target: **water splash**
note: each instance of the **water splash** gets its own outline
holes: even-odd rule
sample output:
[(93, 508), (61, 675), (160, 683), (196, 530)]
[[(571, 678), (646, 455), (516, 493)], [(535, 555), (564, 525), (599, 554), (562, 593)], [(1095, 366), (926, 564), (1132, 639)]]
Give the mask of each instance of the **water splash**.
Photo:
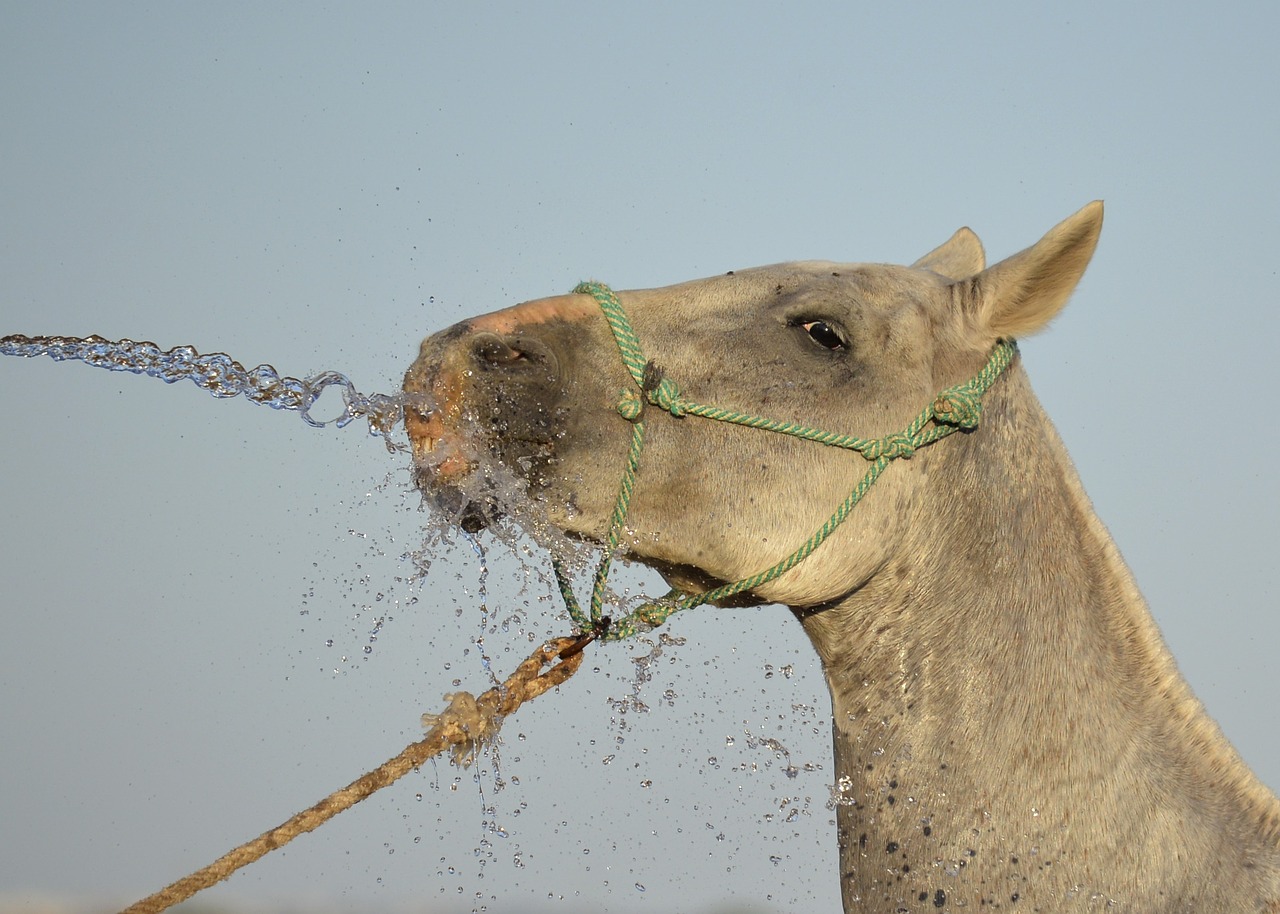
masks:
[[(321, 428), (333, 424), (341, 429), (357, 418), (366, 417), (371, 435), (382, 435), (390, 451), (404, 449), (391, 440), (401, 416), (407, 395), (361, 394), (343, 373), (327, 370), (305, 380), (280, 375), (272, 365), (260, 365), (250, 370), (224, 353), (199, 354), (192, 346), (180, 346), (164, 351), (153, 342), (124, 339), (112, 341), (95, 335), (83, 338), (60, 336), (28, 336), (17, 334), (0, 338), (0, 354), (28, 358), (47, 356), (57, 361), (80, 361), (95, 368), (149, 375), (170, 384), (187, 379), (219, 399), (242, 395), (252, 402), (279, 410), (297, 411), (310, 427)], [(330, 387), (341, 388), (343, 411), (333, 420), (318, 420), (310, 414), (321, 394)]]
[(494, 686), (500, 685), (501, 681), (494, 672), (492, 665), (492, 659), (488, 654), (485, 642), (485, 636), (489, 627), (490, 615), (488, 592), (489, 567), (486, 550), (478, 537), (464, 530), (463, 535), (471, 547), (480, 564), (477, 594), (480, 605), (480, 634), (471, 637), (478, 650), (482, 666)]
[[(643, 689), (653, 678), (654, 672), (668, 648), (678, 648), (687, 643), (687, 639), (672, 636), (664, 632), (659, 632), (655, 641), (645, 639), (640, 643), (647, 644), (650, 648), (649, 652), (630, 658), (635, 667), (630, 694), (619, 698), (607, 698), (615, 713), (614, 722), (619, 730), (615, 737), (618, 746), (625, 744), (625, 732), (629, 727), (627, 716), (630, 712), (641, 714), (650, 712), (650, 708), (641, 695)], [(669, 705), (673, 705), (677, 696), (674, 689), (668, 688), (661, 697)]]

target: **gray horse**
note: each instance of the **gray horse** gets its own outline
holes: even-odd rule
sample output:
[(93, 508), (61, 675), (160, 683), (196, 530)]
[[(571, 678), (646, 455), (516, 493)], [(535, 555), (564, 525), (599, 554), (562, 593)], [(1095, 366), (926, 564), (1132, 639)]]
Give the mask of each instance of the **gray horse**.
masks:
[[(893, 462), (830, 537), (789, 571), (722, 602), (786, 604), (798, 616), (821, 659), (832, 697), (841, 890), (845, 911), (886, 912), (993, 908), (1035, 911), (1280, 912), (1280, 804), (1244, 764), (1183, 681), (1122, 558), (1090, 503), (1016, 356), (984, 393), (980, 423)], [(966, 228), (909, 267), (805, 262), (775, 265), (618, 297), (648, 357), (685, 399), (849, 435), (881, 435), (906, 428), (940, 393), (978, 375), (1001, 342), (1041, 330), (1063, 307), (1090, 261), (1102, 224), (1102, 205), (1094, 202), (1060, 224), (1035, 245), (987, 269), (979, 240)], [(605, 542), (632, 440), (632, 423), (619, 415), (619, 392), (638, 388), (595, 297), (575, 293), (528, 303), (461, 323), (426, 340), (404, 384), (434, 406), (405, 413), (421, 485), (478, 528), (504, 509), (497, 480), (519, 480), (525, 519), (585, 539)], [(678, 589), (692, 593), (754, 575), (788, 555), (822, 526), (868, 466), (862, 454), (767, 431), (680, 414), (643, 382), (646, 439), (619, 546), (626, 555), (656, 568)]]

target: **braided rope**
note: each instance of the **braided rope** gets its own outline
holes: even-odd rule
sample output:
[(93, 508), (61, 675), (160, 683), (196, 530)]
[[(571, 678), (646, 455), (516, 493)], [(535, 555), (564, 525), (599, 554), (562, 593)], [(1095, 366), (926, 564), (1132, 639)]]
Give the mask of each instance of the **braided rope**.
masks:
[[(677, 384), (646, 359), (641, 344), (614, 290), (600, 282), (582, 282), (572, 291), (593, 296), (608, 322), (623, 362), (638, 389), (623, 391), (616, 409), (634, 428), (620, 491), (611, 517), (603, 555), (594, 578), (589, 616), (581, 610), (561, 562), (552, 560), (558, 585), (572, 619), (581, 631), (590, 631), (604, 640), (621, 640), (659, 625), (676, 612), (740, 594), (777, 579), (811, 555), (847, 518), (893, 459), (910, 458), (916, 450), (960, 430), (973, 430), (980, 423), (983, 396), (1017, 354), (1016, 341), (998, 341), (986, 365), (971, 379), (943, 390), (903, 431), (878, 438), (861, 438), (691, 401), (683, 397)], [(872, 464), (830, 518), (804, 543), (781, 561), (756, 574), (695, 595), (674, 590), (660, 599), (648, 602), (613, 624), (603, 614), (604, 591), (633, 493), (644, 441), (643, 415), (646, 404), (655, 406), (678, 418), (691, 415), (777, 433), (857, 452)]]
[(238, 846), (212, 862), (126, 908), (122, 914), (157, 914), (230, 877), (233, 873), (311, 831), (410, 772), (419, 770), (426, 761), (449, 750), (455, 763), (465, 768), (472, 763), (480, 746), (494, 740), (504, 719), (515, 713), (521, 705), (566, 682), (581, 667), (583, 638), (556, 638), (534, 651), (504, 682), (477, 696), (460, 691), (444, 696), (449, 705), (439, 714), (423, 715), (423, 725), (429, 729), (425, 736), (371, 771), (279, 825)]

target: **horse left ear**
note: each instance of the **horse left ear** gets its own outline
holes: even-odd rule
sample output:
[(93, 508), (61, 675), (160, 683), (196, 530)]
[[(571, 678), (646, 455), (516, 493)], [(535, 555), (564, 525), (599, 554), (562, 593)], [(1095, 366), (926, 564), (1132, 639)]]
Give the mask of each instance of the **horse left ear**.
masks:
[(948, 279), (956, 280), (972, 276), (985, 268), (985, 255), (980, 239), (970, 228), (964, 227), (954, 233), (950, 239), (912, 264), (913, 268), (928, 270)]
[(1103, 203), (1096, 200), (1054, 227), (1036, 244), (967, 279), (955, 283), (952, 287), (969, 322), (990, 343), (998, 339), (1015, 339), (1041, 330), (1061, 311), (1083, 275), (1095, 250), (1103, 220)]

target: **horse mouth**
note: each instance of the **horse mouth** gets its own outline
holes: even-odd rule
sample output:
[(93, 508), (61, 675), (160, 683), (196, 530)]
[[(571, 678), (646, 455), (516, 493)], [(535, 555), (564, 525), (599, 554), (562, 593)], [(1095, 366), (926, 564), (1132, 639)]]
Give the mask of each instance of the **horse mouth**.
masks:
[(444, 423), (440, 409), (423, 409), (407, 404), (404, 410), (404, 425), (410, 441), (416, 473), (444, 483), (468, 475), (474, 468), (474, 461), (465, 456), (454, 442)]
[(438, 486), (454, 483), (473, 472), (476, 462), (469, 452), (459, 431), (464, 411), (460, 371), (446, 369), (442, 358), (420, 357), (408, 371), (403, 386), (405, 397), (403, 412), (404, 427), (411, 445), (415, 483), (424, 493)]
[(468, 482), (475, 474), (477, 462), (466, 455), (444, 423), (440, 409), (420, 408), (407, 403), (404, 410), (404, 425), (410, 442), (413, 461), (413, 483), (431, 505), (469, 533), (475, 533), (495, 524), (502, 517), (492, 499), (477, 498)]

